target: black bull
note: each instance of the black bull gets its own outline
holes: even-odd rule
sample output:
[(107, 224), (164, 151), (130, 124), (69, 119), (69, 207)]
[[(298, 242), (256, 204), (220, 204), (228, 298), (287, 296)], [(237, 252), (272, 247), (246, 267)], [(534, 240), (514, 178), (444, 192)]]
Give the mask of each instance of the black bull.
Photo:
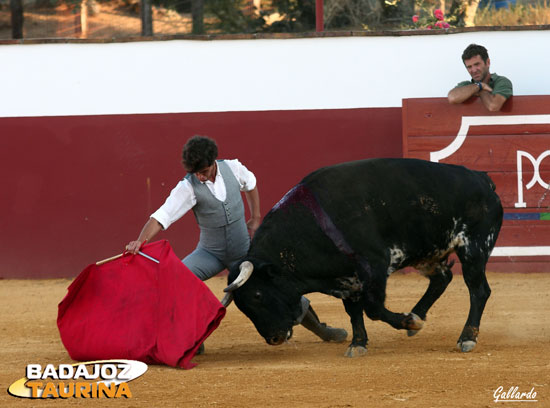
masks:
[[(345, 355), (352, 357), (365, 353), (368, 339), (363, 319), (363, 310), (371, 320), (382, 320), (397, 329), (406, 329), (410, 335), (415, 334), (422, 326), (429, 309), (445, 290), (452, 277), (448, 256), (455, 251), (461, 263), (463, 275), (470, 294), (470, 311), (457, 345), (463, 351), (470, 351), (476, 344), (481, 318), (490, 290), (485, 273), (486, 264), (497, 239), (502, 222), (503, 210), (493, 182), (485, 173), (470, 170), (461, 166), (434, 163), (415, 159), (372, 159), (346, 163), (320, 169), (307, 176), (281, 199), (266, 216), (254, 237), (247, 257), (239, 268), (230, 271), (226, 291), (231, 292), (238, 308), (251, 319), (260, 334), (271, 344), (278, 344), (289, 338), (301, 310), (300, 299), (303, 294), (319, 292), (341, 298), (350, 317), (353, 330), (353, 339)], [(423, 272), (430, 280), (425, 293), (410, 313), (394, 313), (385, 308), (386, 282), (391, 273), (409, 265)]]

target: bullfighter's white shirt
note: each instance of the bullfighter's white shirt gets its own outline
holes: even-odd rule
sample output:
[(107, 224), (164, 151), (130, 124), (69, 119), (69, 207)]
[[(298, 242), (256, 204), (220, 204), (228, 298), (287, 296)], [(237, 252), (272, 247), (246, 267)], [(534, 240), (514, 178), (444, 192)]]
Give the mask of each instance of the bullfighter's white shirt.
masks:
[[(167, 229), (170, 225), (179, 219), (195, 206), (196, 202), (196, 197), (192, 185), (187, 179), (183, 179), (174, 187), (163, 205), (155, 212), (150, 216), (161, 224), (163, 229)], [(256, 180), (255, 175), (236, 159), (232, 160), (225, 160), (225, 162), (235, 176), (239, 184), (240, 191), (246, 192), (254, 189), (256, 185)], [(226, 197), (226, 186), (220, 171), (218, 165), (214, 183), (208, 180), (204, 183), (218, 200), (224, 201)]]

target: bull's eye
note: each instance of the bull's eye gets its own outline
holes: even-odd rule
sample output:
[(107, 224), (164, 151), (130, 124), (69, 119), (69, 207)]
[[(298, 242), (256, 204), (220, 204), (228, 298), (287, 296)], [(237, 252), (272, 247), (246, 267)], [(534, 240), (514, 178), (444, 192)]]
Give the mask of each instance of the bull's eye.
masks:
[(259, 290), (255, 292), (254, 299), (258, 301), (261, 300), (262, 296), (262, 294)]

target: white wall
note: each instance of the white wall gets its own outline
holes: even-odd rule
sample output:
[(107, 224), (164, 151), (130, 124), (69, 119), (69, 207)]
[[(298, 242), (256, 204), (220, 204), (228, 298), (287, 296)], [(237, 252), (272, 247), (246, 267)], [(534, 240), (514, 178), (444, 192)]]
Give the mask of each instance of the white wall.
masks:
[(516, 95), (550, 94), (550, 82), (548, 71), (550, 64), (550, 30), (473, 32), (445, 35), (419, 35), (409, 36), (200, 41), (184, 40), (99, 44), (76, 44), (0, 45), (0, 57), (3, 82), (0, 103), (0, 117), (187, 112), (199, 112), (376, 107), (400, 107), (402, 98), (446, 96), (447, 91), (461, 80), (469, 79), (461, 60), (461, 53), (468, 44), (475, 42), (488, 47), (493, 71), (511, 78)]

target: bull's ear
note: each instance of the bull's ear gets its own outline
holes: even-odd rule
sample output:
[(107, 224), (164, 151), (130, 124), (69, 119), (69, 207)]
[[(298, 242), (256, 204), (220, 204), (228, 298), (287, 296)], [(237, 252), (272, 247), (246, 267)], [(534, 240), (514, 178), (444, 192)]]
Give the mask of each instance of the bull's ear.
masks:
[(273, 264), (269, 262), (252, 258), (247, 259), (254, 264), (254, 275), (259, 276), (269, 279), (274, 279), (280, 275), (278, 267)]
[(276, 279), (281, 276), (280, 275), (280, 271), (278, 267), (271, 263), (264, 263), (259, 267), (261, 271), (262, 270), (266, 277), (270, 279)]

